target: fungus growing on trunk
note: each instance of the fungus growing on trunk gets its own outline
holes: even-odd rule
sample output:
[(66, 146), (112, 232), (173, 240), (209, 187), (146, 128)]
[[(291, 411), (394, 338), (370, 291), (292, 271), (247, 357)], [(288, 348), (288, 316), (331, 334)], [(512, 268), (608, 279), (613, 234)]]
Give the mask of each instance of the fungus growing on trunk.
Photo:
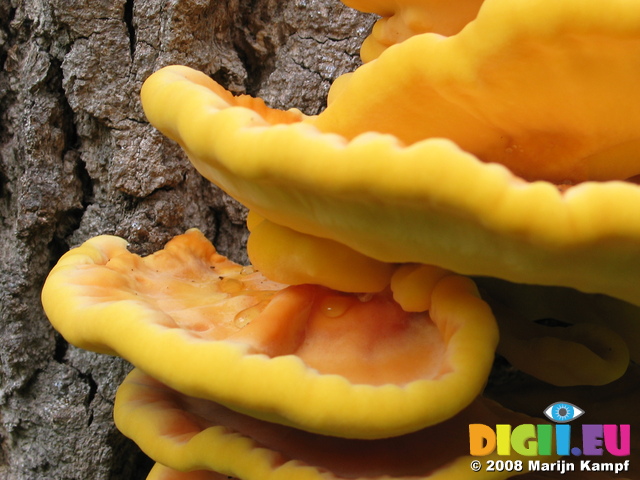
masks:
[(429, 311), (407, 312), (396, 302), (390, 289), (374, 294), (349, 294), (314, 285), (287, 286), (268, 280), (253, 269), (234, 264), (217, 253), (198, 230), (192, 230), (170, 241), (165, 249), (143, 258), (126, 251), (126, 241), (116, 237), (100, 236), (67, 253), (49, 275), (41, 298), (50, 321), (67, 340), (82, 348), (119, 355), (167, 385), (186, 394), (211, 399), (258, 418), (324, 434), (361, 438), (388, 437), (414, 431), (450, 418), (471, 403), (482, 390), (491, 367), (498, 338), (495, 321), (488, 306), (480, 298), (471, 279), (452, 274), (430, 283), (418, 280), (393, 287), (404, 297), (430, 297)]
[[(471, 461), (475, 458), (469, 454), (469, 424), (494, 425), (500, 423), (513, 425), (541, 423), (539, 419), (512, 412), (481, 396), (454, 417), (435, 426), (395, 438), (374, 440), (360, 440), (323, 436), (263, 421), (233, 411), (215, 402), (190, 397), (175, 391), (136, 369), (124, 381), (116, 396), (115, 417), (118, 428), (137, 443), (152, 459), (179, 471), (196, 470), (195, 479), (199, 479), (209, 470), (244, 479), (274, 480), (288, 478), (299, 480), (372, 480), (376, 479), (399, 480), (433, 480), (468, 478)], [(510, 455), (489, 454), (483, 460), (522, 461), (520, 473), (528, 472), (528, 461), (542, 458), (535, 455), (524, 457), (512, 450)], [(510, 478), (514, 472), (504, 470), (491, 472), (485, 469), (472, 476), (486, 480)]]
[[(122, 239), (101, 236), (66, 254), (52, 271), (43, 292), (43, 304), (53, 324), (72, 344), (123, 356), (146, 373), (134, 372), (120, 391), (116, 413), (119, 425), (160, 463), (150, 478), (207, 479), (216, 470), (250, 480), (265, 480), (286, 469), (309, 478), (356, 478), (381, 474), (420, 478), (466, 478), (469, 474), (469, 456), (440, 438), (468, 441), (460, 429), (472, 421), (517, 423), (519, 419), (480, 398), (499, 338), (493, 315), (468, 275), (474, 275), (501, 325), (500, 353), (525, 372), (557, 385), (603, 384), (617, 380), (639, 355), (640, 281), (640, 94), (640, 3), (630, 0), (586, 3), (582, 0), (496, 0), (456, 2), (349, 1), (384, 16), (363, 49), (367, 63), (334, 85), (325, 111), (315, 117), (268, 108), (261, 99), (233, 95), (206, 75), (181, 65), (163, 68), (145, 81), (141, 100), (149, 121), (184, 149), (198, 171), (250, 209), (248, 255), (259, 271), (227, 262), (196, 230), (176, 238), (162, 251), (143, 259), (128, 252)], [(437, 463), (426, 466), (412, 458), (407, 438), (436, 443)], [(399, 454), (399, 468), (378, 468), (388, 457), (373, 454), (377, 445)], [(314, 446), (338, 445), (338, 461)], [(172, 469), (197, 469), (190, 475)], [(581, 305), (572, 312), (567, 301)]]
[(376, 58), (390, 46), (400, 43), (413, 36), (426, 33), (433, 33), (445, 36), (449, 36), (457, 33), (467, 24), (476, 17), (483, 0), (465, 0), (453, 2), (444, 0), (402, 0), (398, 1), (378, 0), (374, 1), (352, 0), (344, 0), (346, 5), (364, 12), (373, 13), (383, 16), (376, 23), (370, 36), (366, 38), (360, 50), (360, 54), (363, 61), (368, 62)]
[[(485, 163), (445, 138), (426, 138), (409, 145), (391, 134), (365, 132), (354, 137), (319, 131), (317, 126), (332, 107), (312, 121), (297, 111), (280, 112), (245, 97), (233, 97), (207, 76), (186, 67), (163, 68), (149, 78), (142, 89), (143, 106), (151, 122), (164, 133), (181, 144), (198, 170), (267, 221), (309, 236), (306, 242), (332, 240), (376, 261), (390, 263), (412, 262), (438, 266), (458, 273), (496, 277), (519, 283), (566, 286), (590, 293), (604, 293), (640, 306), (640, 215), (634, 205), (640, 204), (640, 186), (630, 181), (585, 182), (564, 190), (548, 181), (526, 182), (498, 163)], [(394, 56), (395, 48), (361, 69), (384, 64), (383, 57)], [(280, 243), (280, 253), (272, 250), (271, 255), (286, 258), (289, 246)], [(364, 94), (361, 102), (376, 102), (376, 95)], [(354, 87), (354, 99), (364, 92)], [(399, 87), (396, 93), (401, 96), (407, 92)], [(403, 49), (409, 40), (397, 47)]]

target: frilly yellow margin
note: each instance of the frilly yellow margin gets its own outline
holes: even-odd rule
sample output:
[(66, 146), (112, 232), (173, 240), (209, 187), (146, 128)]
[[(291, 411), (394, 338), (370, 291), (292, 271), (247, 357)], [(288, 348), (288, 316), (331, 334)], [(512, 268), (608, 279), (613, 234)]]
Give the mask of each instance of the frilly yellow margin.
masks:
[[(97, 237), (66, 253), (50, 273), (42, 292), (42, 302), (52, 324), (68, 341), (82, 348), (119, 355), (170, 387), (192, 396), (213, 399), (238, 411), (266, 420), (314, 432), (346, 437), (379, 438), (411, 432), (453, 416), (471, 402), (481, 391), (491, 368), (498, 339), (497, 327), (489, 307), (479, 297), (474, 283), (467, 278), (456, 275), (445, 277), (433, 287), (429, 316), (440, 332), (446, 353), (437, 376), (419, 379), (402, 384), (369, 385), (352, 383), (340, 375), (322, 374), (306, 365), (299, 357), (290, 354), (272, 357), (251, 353), (250, 345), (237, 340), (218, 340), (205, 337), (208, 319), (215, 314), (215, 306), (208, 305), (219, 291), (217, 264), (223, 260), (198, 230), (192, 230), (174, 239), (164, 249), (144, 259), (127, 251), (125, 239), (107, 236)], [(191, 308), (196, 318), (186, 326), (182, 320)], [(202, 310), (206, 317), (198, 319)]]
[(235, 99), (204, 74), (185, 67), (174, 66), (161, 69), (144, 83), (141, 102), (151, 123), (182, 146), (201, 173), (264, 218), (297, 231), (336, 241), (377, 260), (392, 263), (413, 262), (439, 266), (463, 274), (492, 276), (519, 283), (570, 286), (586, 292), (603, 293), (640, 305), (640, 209), (640, 186), (624, 182), (584, 183), (561, 193), (554, 185), (544, 182), (525, 183), (497, 164), (486, 164), (444, 139), (427, 139), (406, 148), (392, 136), (368, 133), (349, 140), (338, 135), (318, 132), (298, 111), (279, 112), (284, 117), (275, 119), (263, 105), (253, 110), (245, 99)]
[(558, 184), (588, 181), (624, 180), (640, 173), (640, 97), (636, 88), (640, 65), (633, 55), (640, 47), (640, 10), (634, 1), (612, 0), (605, 2), (574, 0), (486, 0), (474, 20), (458, 33), (449, 37), (432, 34), (416, 35), (388, 49), (375, 60), (357, 69), (314, 122), (321, 131), (339, 134), (349, 139), (370, 131), (391, 134), (408, 144), (434, 137), (447, 138), (484, 161), (501, 163), (526, 180), (546, 180)]
[[(193, 475), (193, 480), (210, 480), (203, 470), (212, 470), (244, 480), (342, 480), (348, 478), (355, 480), (448, 480), (469, 478), (470, 462), (476, 458), (469, 455), (468, 430), (470, 423), (497, 424), (540, 423), (540, 420), (512, 412), (489, 400), (479, 398), (456, 417), (445, 423), (402, 437), (377, 441), (347, 440), (299, 432), (222, 411), (219, 405), (186, 397), (171, 390), (135, 368), (120, 387), (116, 397), (114, 412), (116, 424), (123, 433), (134, 440), (152, 459), (179, 471), (201, 470)], [(515, 472), (483, 470), (472, 475), (481, 480), (497, 480), (513, 476)], [(522, 474), (528, 471), (528, 460), (535, 460), (540, 457), (498, 456), (494, 453), (481, 460), (521, 460), (523, 464)], [(152, 480), (172, 480), (172, 476), (152, 476)], [(192, 475), (178, 476), (174, 480), (192, 480)], [(396, 472), (381, 471), (385, 465)], [(555, 461), (555, 456), (547, 456), (546, 461)], [(158, 468), (157, 474), (171, 472)]]

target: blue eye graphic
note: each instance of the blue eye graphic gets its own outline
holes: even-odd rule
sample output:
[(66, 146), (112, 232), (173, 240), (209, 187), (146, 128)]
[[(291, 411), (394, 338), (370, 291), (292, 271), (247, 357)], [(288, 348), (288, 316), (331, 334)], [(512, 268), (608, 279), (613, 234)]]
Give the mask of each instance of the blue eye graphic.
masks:
[(585, 413), (584, 411), (575, 405), (568, 402), (557, 402), (548, 406), (544, 411), (545, 416), (556, 423), (566, 423), (576, 419)]

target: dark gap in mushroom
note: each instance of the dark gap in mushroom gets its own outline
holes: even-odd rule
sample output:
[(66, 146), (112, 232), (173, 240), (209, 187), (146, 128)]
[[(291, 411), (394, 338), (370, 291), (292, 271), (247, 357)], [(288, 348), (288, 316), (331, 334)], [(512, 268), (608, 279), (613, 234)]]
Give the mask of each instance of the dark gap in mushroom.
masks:
[(504, 357), (502, 355), (496, 354), (493, 366), (485, 388), (485, 394), (501, 388), (508, 388), (514, 385), (518, 385), (529, 379), (529, 376), (528, 376), (516, 368)]
[(564, 328), (572, 326), (572, 324), (568, 322), (560, 320), (556, 318), (541, 318), (536, 320), (535, 319), (535, 323), (547, 327), (560, 327)]
[(567, 191), (571, 188), (575, 186), (575, 184), (567, 182), (566, 183), (556, 184), (557, 189), (562, 193), (566, 192)]
[(250, 263), (246, 251), (246, 244), (248, 236), (248, 231), (245, 223), (241, 224), (234, 223), (226, 211), (220, 209), (212, 210), (215, 221), (215, 233), (212, 242), (218, 252), (233, 261), (242, 265), (249, 265)]
[(640, 174), (631, 177), (626, 180), (628, 182), (636, 184), (640, 184)]

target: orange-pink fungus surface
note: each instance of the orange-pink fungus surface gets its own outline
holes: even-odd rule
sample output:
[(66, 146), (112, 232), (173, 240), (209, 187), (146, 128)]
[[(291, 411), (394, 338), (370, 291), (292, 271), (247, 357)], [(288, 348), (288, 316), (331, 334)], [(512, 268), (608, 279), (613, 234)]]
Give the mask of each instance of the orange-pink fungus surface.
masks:
[[(437, 425), (409, 434), (389, 439), (361, 440), (324, 436), (262, 421), (233, 411), (217, 403), (187, 396), (171, 389), (138, 370), (134, 370), (121, 386), (116, 398), (115, 419), (120, 430), (135, 441), (151, 457), (174, 469), (183, 470), (213, 470), (247, 480), (273, 480), (283, 478), (302, 480), (376, 479), (399, 480), (437, 480), (463, 478), (469, 474), (469, 464), (474, 457), (469, 456), (468, 432), (470, 423), (496, 424), (540, 423), (540, 420), (506, 410), (490, 400), (479, 398), (454, 417)], [(499, 479), (511, 476), (511, 472), (483, 472), (473, 476), (480, 479)], [(501, 459), (524, 459), (515, 454)]]
[[(287, 286), (270, 281), (249, 267), (242, 267), (219, 255), (199, 231), (192, 230), (168, 243), (165, 249), (143, 258), (127, 251), (125, 241), (116, 237), (100, 236), (67, 253), (50, 274), (43, 291), (43, 304), (52, 323), (69, 341), (84, 348), (120, 355), (171, 387), (191, 395), (213, 399), (261, 418), (323, 433), (370, 438), (390, 436), (415, 430), (455, 415), (480, 393), (491, 366), (497, 339), (497, 326), (489, 308), (479, 297), (474, 283), (467, 278), (452, 274), (411, 295), (431, 296), (429, 311), (407, 312), (395, 301), (391, 289), (369, 294), (342, 293), (317, 285)], [(380, 417), (379, 408), (391, 409)]]

